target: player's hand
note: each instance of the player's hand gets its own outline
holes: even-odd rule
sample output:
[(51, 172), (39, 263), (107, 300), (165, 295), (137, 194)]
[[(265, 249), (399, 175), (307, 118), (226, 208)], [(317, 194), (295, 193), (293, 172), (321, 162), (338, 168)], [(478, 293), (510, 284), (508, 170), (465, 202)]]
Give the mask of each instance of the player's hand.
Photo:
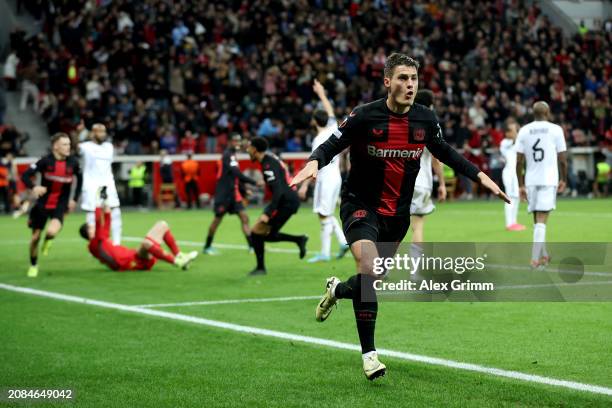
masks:
[(316, 179), (318, 172), (318, 160), (313, 160), (308, 162), (304, 168), (292, 179), (289, 185), (292, 187), (301, 183), (306, 180), (312, 179)]
[(43, 186), (36, 186), (34, 187), (33, 187), (32, 191), (35, 197), (38, 198), (42, 196), (47, 193), (47, 188)]
[(509, 198), (501, 189), (497, 184), (490, 179), (487, 175), (482, 172), (479, 172), (478, 176), (482, 185), (491, 191), (495, 195), (499, 197), (502, 200), (511, 205), (511, 201)]
[(558, 185), (557, 192), (559, 193), (563, 193), (565, 191), (566, 187), (566, 182), (562, 180), (561, 180)]
[(308, 188), (308, 183), (303, 183), (299, 190), (298, 191), (298, 196), (301, 200), (305, 200), (307, 196)]
[(526, 202), (527, 200), (527, 190), (525, 186), (523, 186), (519, 188), (519, 193), (520, 199), (522, 202)]
[(439, 202), (443, 202), (446, 200), (447, 196), (447, 192), (446, 188), (444, 184), (440, 184), (438, 187), (438, 195), (437, 197)]
[(261, 214), (258, 220), (258, 222), (260, 222), (266, 224), (269, 222), (270, 218), (267, 214)]
[(316, 95), (320, 96), (325, 95), (325, 90), (322, 84), (316, 79), (314, 81), (313, 87), (313, 91)]
[(73, 212), (76, 208), (76, 206), (77, 204), (75, 200), (71, 199), (68, 204), (68, 210), (69, 212)]

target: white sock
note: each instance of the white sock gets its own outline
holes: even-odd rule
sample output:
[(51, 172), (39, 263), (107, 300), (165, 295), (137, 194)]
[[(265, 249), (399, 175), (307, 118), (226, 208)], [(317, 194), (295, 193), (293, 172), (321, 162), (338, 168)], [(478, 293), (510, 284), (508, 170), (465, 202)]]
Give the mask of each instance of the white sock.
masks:
[(345, 236), (341, 226), (335, 216), (330, 216), (331, 219), (333, 223), (333, 230), (340, 245), (347, 245), (346, 237)]
[[(421, 255), (425, 254), (424, 253), (424, 251), (421, 245), (421, 244), (412, 242), (410, 246), (410, 257), (414, 259), (417, 258), (415, 259), (421, 258)], [(412, 276), (418, 275), (422, 267), (419, 263), (419, 267), (413, 271), (411, 270), (410, 272)]]
[(510, 197), (512, 202), (512, 223), (517, 225), (518, 221), (518, 214), (520, 203), (520, 197)]
[(377, 355), (377, 352), (375, 351), (369, 351), (371, 352), (363, 353), (362, 355), (362, 359), (365, 360), (366, 360), (366, 358)]
[(331, 245), (331, 238), (333, 231), (333, 221), (330, 216), (325, 218), (321, 219), (321, 232), (320, 236), (321, 240), (321, 250), (320, 255), (326, 257), (330, 257)]
[(514, 200), (512, 200), (512, 204), (508, 204), (506, 203), (504, 204), (505, 220), (505, 226), (508, 227), (512, 225), (513, 225), (513, 221), (512, 217), (513, 213)]
[(536, 223), (534, 226), (533, 239), (532, 256), (532, 260), (539, 260), (541, 256), (547, 256), (542, 254), (542, 252), (546, 253), (545, 245), (546, 237), (546, 224), (540, 223)]
[(121, 243), (122, 227), (121, 211), (119, 207), (116, 207), (111, 210), (111, 232), (113, 244), (118, 245)]

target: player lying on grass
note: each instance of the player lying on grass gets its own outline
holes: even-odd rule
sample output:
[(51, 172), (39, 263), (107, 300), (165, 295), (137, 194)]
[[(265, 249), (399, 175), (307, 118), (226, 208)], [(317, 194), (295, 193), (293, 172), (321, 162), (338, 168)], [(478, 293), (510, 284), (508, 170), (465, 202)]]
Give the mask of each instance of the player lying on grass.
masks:
[[(148, 232), (137, 250), (119, 245), (115, 245), (110, 238), (111, 222), (111, 210), (105, 201), (105, 188), (102, 188), (101, 195), (104, 201), (101, 206), (97, 206), (95, 210), (95, 231), (90, 237), (87, 222), (79, 228), (80, 236), (89, 241), (88, 249), (92, 255), (113, 270), (118, 271), (151, 270), (158, 258), (185, 270), (198, 255), (197, 251), (186, 253), (181, 253), (166, 221), (157, 221)], [(166, 252), (159, 246), (162, 238), (172, 253)]]

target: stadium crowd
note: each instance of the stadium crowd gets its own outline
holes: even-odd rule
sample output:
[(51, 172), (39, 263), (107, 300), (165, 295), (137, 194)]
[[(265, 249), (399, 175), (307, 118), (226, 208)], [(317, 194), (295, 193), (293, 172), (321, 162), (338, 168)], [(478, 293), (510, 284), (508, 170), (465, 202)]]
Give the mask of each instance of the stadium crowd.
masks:
[(566, 38), (537, 8), (515, 0), (502, 0), (490, 3), (441, 1), (435, 4), (422, 1), (306, 1), (240, 0), (221, 2), (97, 0), (49, 1), (46, 8), (35, 7), (44, 31), (31, 39), (14, 32), (12, 61), (18, 60), (17, 78), (36, 99), (34, 106), (46, 119), (50, 132), (74, 130), (82, 119), (88, 127), (95, 121), (104, 121), (119, 151), (127, 154), (156, 153), (160, 148), (173, 152), (221, 152), (231, 131), (266, 137), (274, 148), (284, 151), (308, 151), (313, 134), (309, 121), (317, 99), (312, 90), (313, 79), (318, 78), (330, 93), (338, 118), (347, 114), (351, 107), (385, 94), (380, 81), (386, 54), (393, 50), (407, 53), (420, 60), (420, 87), (435, 91), (436, 109), (444, 125), (445, 136), (454, 146), (475, 149), (470, 158), (480, 163), (478, 148), (498, 145), (503, 137), (502, 124), (511, 115), (523, 122), (531, 119), (528, 109), (536, 99), (549, 100), (555, 121), (564, 127), (569, 146), (594, 146), (612, 143), (612, 117), (609, 104), (612, 91), (612, 21), (602, 22), (601, 29)]

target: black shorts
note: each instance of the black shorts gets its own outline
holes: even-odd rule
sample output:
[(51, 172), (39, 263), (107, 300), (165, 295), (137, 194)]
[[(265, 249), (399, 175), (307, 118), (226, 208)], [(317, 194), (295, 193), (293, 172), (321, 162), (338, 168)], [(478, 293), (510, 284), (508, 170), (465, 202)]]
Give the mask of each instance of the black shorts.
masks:
[(294, 214), (296, 213), (299, 207), (299, 203), (297, 207), (291, 206), (284, 206), (277, 209), (273, 211), (267, 224), (271, 227), (270, 233), (273, 234), (279, 231), (290, 218)]
[(215, 216), (220, 217), (227, 213), (232, 214), (237, 214), (245, 209), (244, 204), (240, 201), (231, 200), (229, 201), (225, 201), (215, 202), (214, 206), (214, 210)]
[(36, 205), (32, 207), (32, 208), (29, 214), (28, 224), (29, 228), (34, 230), (38, 229), (42, 230), (45, 226), (48, 219), (58, 219), (63, 225), (63, 220), (66, 209), (59, 206), (54, 209), (47, 209), (42, 206)]
[(391, 216), (383, 216), (378, 214), (366, 206), (347, 200), (342, 201), (340, 213), (344, 233), (349, 245), (360, 240), (368, 240), (374, 242), (385, 242), (398, 243), (402, 241), (406, 234), (410, 224), (409, 217)]

